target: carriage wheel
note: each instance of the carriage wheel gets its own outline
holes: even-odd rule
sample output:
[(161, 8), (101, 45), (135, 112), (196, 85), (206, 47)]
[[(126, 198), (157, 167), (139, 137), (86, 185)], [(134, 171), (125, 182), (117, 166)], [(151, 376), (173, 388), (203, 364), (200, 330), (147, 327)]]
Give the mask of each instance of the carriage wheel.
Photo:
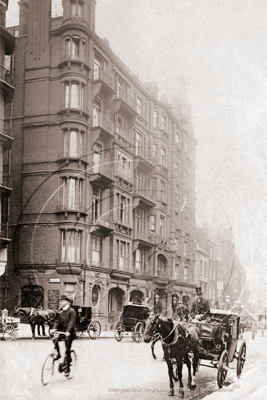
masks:
[(243, 340), (240, 347), (238, 355), (237, 364), (237, 377), (239, 378), (241, 376), (244, 366), (244, 364), (246, 360), (246, 342)]
[(222, 388), (226, 378), (228, 370), (228, 354), (227, 350), (224, 350), (221, 355), (217, 368), (218, 368), (217, 379), (217, 381), (219, 388)]
[(54, 356), (52, 352), (46, 359), (43, 365), (41, 376), (41, 378), (43, 385), (49, 384), (48, 383), (54, 371)]
[(101, 330), (101, 326), (99, 322), (97, 321), (91, 321), (88, 328), (89, 335), (91, 339), (96, 339), (100, 336)]
[(123, 339), (124, 335), (124, 333), (125, 329), (123, 324), (119, 321), (118, 320), (115, 324), (114, 331), (115, 339), (119, 342)]
[[(76, 331), (76, 335), (78, 339), (79, 338), (83, 335), (83, 332), (81, 331)], [(89, 330), (88, 333), (89, 335)]]
[(134, 331), (132, 337), (134, 341), (138, 343), (142, 341), (143, 337), (144, 329), (143, 324), (140, 322), (138, 322), (135, 326)]
[(13, 326), (11, 325), (7, 325), (5, 329), (4, 330), (4, 338), (6, 341), (10, 341), (16, 339), (17, 337), (17, 332)]

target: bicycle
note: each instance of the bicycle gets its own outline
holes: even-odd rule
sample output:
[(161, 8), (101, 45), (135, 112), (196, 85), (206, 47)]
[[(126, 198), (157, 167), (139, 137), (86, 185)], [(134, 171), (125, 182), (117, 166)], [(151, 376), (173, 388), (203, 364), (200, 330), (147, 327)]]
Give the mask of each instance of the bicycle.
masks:
[[(52, 353), (48, 355), (44, 362), (41, 375), (41, 378), (43, 385), (49, 384), (48, 383), (55, 370), (55, 363), (60, 360), (56, 360), (57, 354), (55, 347)], [(71, 379), (73, 376), (77, 361), (77, 357), (75, 351), (71, 349), (70, 353), (71, 361), (68, 369), (66, 368), (67, 366), (65, 362), (59, 363), (58, 368), (59, 373), (63, 373), (66, 378)], [(58, 339), (60, 335), (65, 335), (66, 337), (66, 332), (55, 331), (53, 335), (53, 342)]]

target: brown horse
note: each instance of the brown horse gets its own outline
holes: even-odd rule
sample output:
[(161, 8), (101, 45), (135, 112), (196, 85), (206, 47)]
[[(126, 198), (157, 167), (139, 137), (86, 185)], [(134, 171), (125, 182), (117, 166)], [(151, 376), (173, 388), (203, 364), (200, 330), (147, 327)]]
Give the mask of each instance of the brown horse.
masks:
[[(182, 378), (182, 369), (184, 361), (187, 365), (188, 369), (188, 387), (192, 390), (196, 389), (195, 377), (198, 366), (199, 358), (199, 353), (198, 348), (201, 344), (200, 333), (199, 329), (193, 325), (179, 322), (175, 323), (171, 319), (161, 318), (159, 314), (152, 319), (150, 317), (146, 322), (146, 328), (143, 339), (145, 343), (149, 343), (155, 334), (160, 334), (164, 352), (164, 358), (167, 363), (170, 383), (170, 389), (168, 395), (173, 396), (174, 395), (173, 372), (173, 366), (172, 359), (176, 360), (178, 378), (179, 390), (178, 397), (184, 397), (184, 394)], [(193, 353), (193, 376), (191, 372), (191, 357), (189, 357), (189, 353)]]

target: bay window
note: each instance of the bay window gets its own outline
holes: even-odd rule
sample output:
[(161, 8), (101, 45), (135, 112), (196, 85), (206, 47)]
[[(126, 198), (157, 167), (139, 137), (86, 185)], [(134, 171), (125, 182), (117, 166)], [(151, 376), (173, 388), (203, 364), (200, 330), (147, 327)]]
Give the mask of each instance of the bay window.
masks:
[(66, 209), (78, 210), (81, 206), (82, 202), (82, 198), (83, 182), (82, 180), (75, 178), (64, 178), (62, 183), (63, 189), (63, 208)]
[(80, 263), (81, 243), (82, 237), (82, 233), (81, 231), (71, 230), (62, 230), (61, 233), (61, 262), (64, 263), (70, 262), (71, 263)]
[(83, 149), (84, 145), (83, 140), (84, 142), (84, 132), (83, 132), (79, 130), (70, 129), (64, 131), (64, 156), (67, 157), (79, 158), (82, 157), (83, 153)]
[(75, 81), (67, 81), (69, 82), (65, 82), (65, 100), (64, 105), (65, 103), (65, 108), (76, 108), (83, 109), (84, 105), (84, 101), (85, 85)]

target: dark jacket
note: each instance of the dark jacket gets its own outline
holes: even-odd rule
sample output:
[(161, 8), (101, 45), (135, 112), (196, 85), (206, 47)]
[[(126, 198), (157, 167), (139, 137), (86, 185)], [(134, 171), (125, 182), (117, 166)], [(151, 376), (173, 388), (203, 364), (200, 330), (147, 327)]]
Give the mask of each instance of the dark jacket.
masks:
[(76, 336), (75, 333), (76, 315), (76, 311), (71, 307), (70, 306), (67, 310), (63, 310), (59, 311), (59, 313), (54, 324), (54, 329), (64, 332), (68, 332), (74, 337)]
[(191, 311), (191, 316), (194, 317), (197, 315), (202, 314), (203, 314), (210, 311), (210, 306), (208, 300), (203, 299), (205, 298), (199, 298), (201, 299), (196, 299), (193, 303)]

